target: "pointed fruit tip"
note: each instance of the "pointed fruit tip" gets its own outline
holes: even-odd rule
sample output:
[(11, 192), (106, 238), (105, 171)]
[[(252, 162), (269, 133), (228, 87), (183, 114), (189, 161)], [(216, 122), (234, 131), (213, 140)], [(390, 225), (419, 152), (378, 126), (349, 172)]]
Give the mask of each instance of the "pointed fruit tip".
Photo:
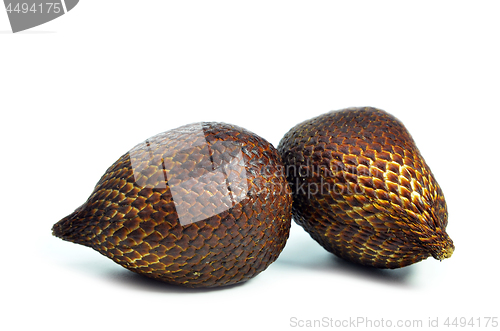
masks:
[(65, 219), (63, 219), (58, 222), (54, 224), (51, 230), (52, 231), (52, 235), (61, 239), (64, 239), (63, 230), (63, 228), (61, 224)]
[(452, 245), (448, 245), (443, 251), (442, 258), (441, 260), (449, 258), (453, 255), (454, 250), (454, 246)]
[(442, 261), (449, 258), (453, 255), (455, 248), (450, 239), (446, 244), (434, 257), (440, 261)]
[(52, 235), (66, 241), (76, 243), (87, 246), (91, 245), (88, 241), (89, 231), (87, 221), (85, 218), (80, 218), (79, 210), (77, 210), (69, 215), (65, 217), (53, 225), (52, 230)]

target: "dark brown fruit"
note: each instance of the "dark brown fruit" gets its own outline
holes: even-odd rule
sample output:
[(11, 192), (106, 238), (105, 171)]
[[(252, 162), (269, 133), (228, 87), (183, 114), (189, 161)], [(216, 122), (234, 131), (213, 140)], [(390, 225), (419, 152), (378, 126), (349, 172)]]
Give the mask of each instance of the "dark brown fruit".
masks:
[(381, 268), (398, 268), (423, 260), (430, 256), (440, 260), (450, 257), (454, 250), (454, 244), (446, 232), (448, 217), (446, 204), (442, 191), (407, 130), (399, 120), (384, 111), (372, 108), (351, 108), (343, 110), (330, 112), (297, 125), (284, 136), (278, 147), (284, 163), (293, 195), (293, 217), (310, 235), (328, 251), (349, 261)]
[(170, 283), (191, 287), (212, 287), (232, 284), (248, 280), (266, 269), (278, 256), (284, 247), (289, 234), (291, 215), (291, 192), (283, 172), (280, 156), (272, 145), (258, 136), (240, 127), (221, 123), (199, 123), (185, 126), (159, 134), (138, 145), (117, 160), (105, 173), (86, 202), (73, 213), (54, 225), (52, 234), (65, 240), (91, 247), (129, 270)]

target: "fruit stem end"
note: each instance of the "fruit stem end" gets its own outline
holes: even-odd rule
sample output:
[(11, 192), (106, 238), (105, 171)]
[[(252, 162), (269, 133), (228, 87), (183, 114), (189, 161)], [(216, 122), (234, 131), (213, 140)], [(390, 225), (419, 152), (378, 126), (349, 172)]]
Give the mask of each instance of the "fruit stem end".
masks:
[(453, 255), (454, 249), (455, 249), (453, 244), (451, 243), (450, 243), (442, 249), (438, 254), (436, 254), (435, 258), (441, 261), (442, 261), (449, 258)]

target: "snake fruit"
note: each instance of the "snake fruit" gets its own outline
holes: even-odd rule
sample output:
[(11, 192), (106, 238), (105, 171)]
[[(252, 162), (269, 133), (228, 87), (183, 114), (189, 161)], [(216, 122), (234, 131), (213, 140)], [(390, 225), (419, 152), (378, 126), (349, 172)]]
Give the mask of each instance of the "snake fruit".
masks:
[(240, 127), (221, 123), (202, 122), (188, 125), (156, 135), (141, 143), (122, 156), (106, 171), (85, 203), (53, 226), (53, 235), (65, 240), (90, 247), (131, 271), (169, 283), (189, 287), (213, 287), (233, 284), (248, 280), (266, 269), (278, 256), (286, 244), (290, 228), (292, 201), (291, 191), (282, 170), (283, 165), (276, 149), (264, 139)]
[(278, 148), (286, 168), (286, 174), (293, 193), (293, 218), (300, 225), (326, 250), (346, 260), (364, 265), (382, 268), (398, 268), (418, 262), (430, 256), (440, 260), (450, 257), (454, 250), (454, 244), (446, 232), (448, 217), (446, 202), (441, 189), (406, 128), (399, 120), (384, 111), (373, 108), (351, 108), (324, 114), (296, 125), (280, 141)]

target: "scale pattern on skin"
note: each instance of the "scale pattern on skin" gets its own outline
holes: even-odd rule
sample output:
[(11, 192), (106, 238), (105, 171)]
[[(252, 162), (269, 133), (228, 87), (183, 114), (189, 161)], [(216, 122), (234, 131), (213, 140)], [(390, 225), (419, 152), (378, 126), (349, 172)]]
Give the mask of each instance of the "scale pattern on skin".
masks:
[[(266, 269), (278, 256), (284, 247), (289, 235), (291, 215), (291, 192), (283, 173), (281, 159), (276, 149), (264, 139), (240, 127), (228, 124), (202, 122), (203, 135), (199, 133), (200, 124), (188, 125), (154, 136), (119, 158), (106, 172), (97, 184), (87, 202), (71, 214), (54, 225), (53, 234), (63, 239), (91, 247), (126, 268), (138, 273), (170, 283), (191, 287), (211, 287), (233, 284), (248, 280)], [(224, 201), (220, 197), (221, 187), (227, 187), (227, 180), (232, 180), (234, 185), (230, 187), (232, 196), (240, 195), (238, 202), (215, 215), (211, 212)], [(190, 184), (181, 194), (183, 209), (176, 205), (169, 184), (188, 180)], [(206, 216), (195, 222), (183, 225), (179, 220), (202, 214)], [(235, 160), (240, 163), (232, 167), (226, 165)], [(142, 168), (139, 174), (133, 170), (138, 168)], [(226, 171), (209, 171), (218, 168)], [(208, 149), (210, 157), (205, 157)], [(246, 178), (243, 182), (237, 178)]]
[(451, 256), (454, 249), (453, 243), (445, 231), (448, 220), (447, 208), (443, 193), (408, 132), (402, 123), (390, 114), (378, 109), (368, 108), (351, 108), (327, 113), (298, 124), (285, 135), (278, 146), (293, 193), (293, 217), (311, 236), (327, 250), (349, 261), (381, 268), (398, 268), (423, 260), (430, 256), (440, 260)]

